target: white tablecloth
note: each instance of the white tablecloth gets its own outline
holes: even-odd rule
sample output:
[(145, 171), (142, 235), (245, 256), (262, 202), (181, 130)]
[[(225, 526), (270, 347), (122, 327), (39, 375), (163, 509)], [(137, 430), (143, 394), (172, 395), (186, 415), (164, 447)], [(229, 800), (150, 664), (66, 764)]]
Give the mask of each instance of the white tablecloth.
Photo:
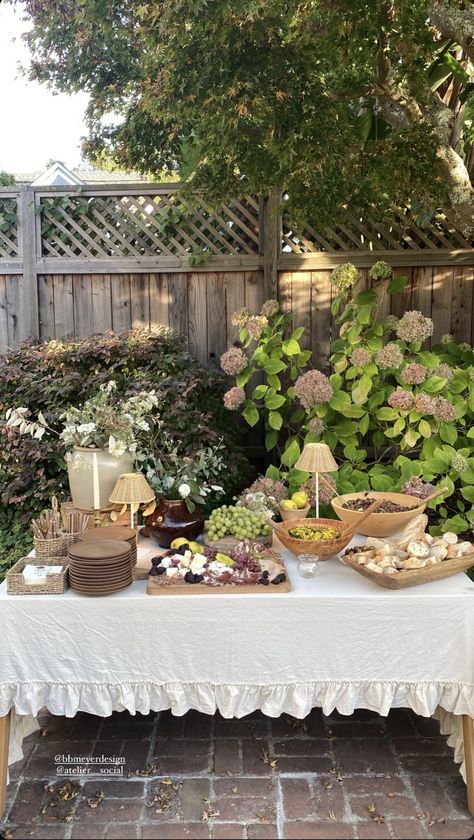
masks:
[[(321, 564), (318, 578), (309, 581), (298, 578), (294, 556), (283, 552), (294, 590), (290, 593), (276, 593), (271, 586), (260, 594), (199, 595), (148, 597), (142, 580), (121, 593), (104, 598), (86, 598), (69, 591), (62, 596), (7, 596), (4, 583), (0, 588), (0, 716), (14, 708), (18, 715), (35, 715), (44, 706), (54, 714), (72, 716), (79, 710), (107, 717), (113, 710), (146, 713), (170, 708), (178, 716), (193, 708), (212, 715), (217, 709), (226, 717), (240, 717), (258, 709), (273, 717), (286, 713), (302, 719), (314, 707), (349, 715), (357, 708), (367, 708), (386, 715), (391, 707), (408, 707), (420, 715), (440, 717), (443, 732), (450, 734), (458, 762), (463, 760), (460, 714), (474, 715), (474, 585), (463, 573), (445, 580), (398, 591), (386, 590), (363, 578), (334, 558)], [(13, 737), (19, 733), (15, 723)]]

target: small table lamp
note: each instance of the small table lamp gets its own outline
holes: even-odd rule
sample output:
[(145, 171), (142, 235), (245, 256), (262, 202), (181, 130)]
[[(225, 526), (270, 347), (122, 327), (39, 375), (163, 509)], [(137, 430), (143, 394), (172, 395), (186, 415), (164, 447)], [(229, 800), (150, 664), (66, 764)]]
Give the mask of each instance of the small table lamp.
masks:
[(316, 508), (316, 518), (319, 518), (319, 473), (333, 472), (337, 470), (338, 466), (334, 458), (328, 445), (324, 443), (309, 443), (304, 446), (303, 451), (295, 465), (297, 469), (315, 474), (316, 498), (315, 502)]
[(126, 473), (119, 476), (113, 491), (109, 499), (110, 503), (125, 505), (130, 505), (131, 511), (131, 528), (134, 529), (134, 505), (137, 504), (152, 502), (155, 498), (155, 494), (148, 483), (145, 477), (140, 473)]

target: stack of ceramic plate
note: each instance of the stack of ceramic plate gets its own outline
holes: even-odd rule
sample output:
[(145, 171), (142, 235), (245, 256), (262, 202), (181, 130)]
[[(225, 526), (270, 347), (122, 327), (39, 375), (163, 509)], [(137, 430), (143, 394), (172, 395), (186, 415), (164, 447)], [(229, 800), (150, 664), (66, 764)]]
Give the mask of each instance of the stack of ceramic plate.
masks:
[(83, 595), (108, 595), (119, 591), (129, 586), (132, 582), (131, 549), (129, 543), (125, 541), (101, 539), (95, 542), (77, 542), (69, 548), (69, 577), (71, 588)]
[(96, 528), (86, 531), (79, 536), (79, 541), (88, 542), (96, 542), (99, 540), (122, 540), (127, 542), (131, 547), (131, 557), (132, 567), (136, 565), (137, 559), (137, 542), (136, 531), (126, 526), (113, 525), (109, 526)]

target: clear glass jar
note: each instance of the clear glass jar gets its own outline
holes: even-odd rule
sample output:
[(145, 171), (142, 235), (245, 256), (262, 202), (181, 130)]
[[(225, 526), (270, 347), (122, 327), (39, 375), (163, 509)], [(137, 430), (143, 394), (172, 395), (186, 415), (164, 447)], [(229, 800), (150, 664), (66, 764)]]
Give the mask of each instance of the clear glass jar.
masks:
[(299, 554), (297, 560), (297, 567), (298, 573), (302, 578), (309, 579), (316, 577), (319, 570), (319, 558), (317, 555), (309, 554)]

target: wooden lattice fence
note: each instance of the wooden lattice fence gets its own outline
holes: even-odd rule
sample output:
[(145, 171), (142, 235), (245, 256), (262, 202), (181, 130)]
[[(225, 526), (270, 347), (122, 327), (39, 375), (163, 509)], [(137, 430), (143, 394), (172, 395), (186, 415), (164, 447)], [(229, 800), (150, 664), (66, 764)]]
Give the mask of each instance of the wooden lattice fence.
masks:
[(39, 337), (84, 336), (109, 330), (119, 331), (140, 325), (151, 328), (162, 322), (183, 334), (199, 360), (213, 364), (234, 335), (230, 317), (234, 310), (244, 305), (256, 310), (265, 298), (279, 296), (284, 306), (293, 308), (295, 324), (307, 326), (307, 341), (320, 365), (326, 366), (332, 329), (330, 310), (331, 297), (330, 272), (333, 267), (350, 259), (365, 271), (375, 260), (383, 258), (411, 278), (406, 291), (391, 301), (395, 315), (412, 306), (436, 317), (439, 332), (452, 332), (459, 340), (473, 342), (473, 246), (443, 213), (437, 213), (426, 227), (418, 227), (409, 211), (396, 211), (385, 226), (347, 212), (330, 228), (310, 224), (301, 229), (281, 211), (280, 196), (236, 198), (219, 208), (209, 206), (200, 195), (188, 197), (177, 184), (129, 184), (76, 188), (63, 187), (10, 189), (0, 190), (0, 348), (12, 347), (30, 335)]

